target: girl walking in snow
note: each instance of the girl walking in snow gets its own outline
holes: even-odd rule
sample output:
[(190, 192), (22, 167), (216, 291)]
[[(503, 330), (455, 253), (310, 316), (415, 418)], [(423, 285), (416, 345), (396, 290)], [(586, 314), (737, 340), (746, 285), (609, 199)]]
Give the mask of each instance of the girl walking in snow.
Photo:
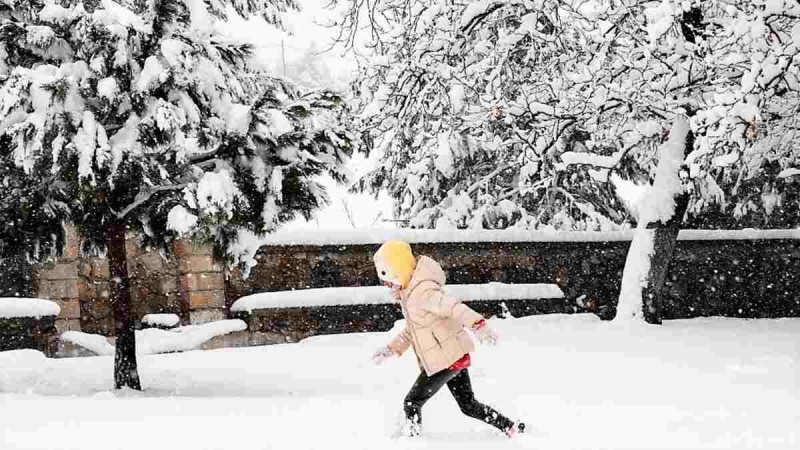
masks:
[(524, 424), (514, 422), (493, 409), (477, 401), (472, 390), (468, 369), (474, 345), (465, 328), (471, 329), (481, 343), (495, 345), (498, 336), (488, 325), (482, 316), (459, 301), (449, 297), (442, 290), (445, 280), (445, 274), (437, 262), (426, 256), (415, 258), (408, 243), (397, 241), (385, 242), (374, 256), (374, 261), (379, 278), (391, 289), (394, 297), (400, 303), (406, 322), (406, 328), (386, 346), (378, 350), (373, 357), (375, 363), (380, 364), (388, 358), (401, 355), (412, 346), (422, 371), (403, 402), (406, 421), (403, 432), (410, 436), (417, 436), (421, 430), (421, 410), (424, 404), (446, 384), (464, 414), (492, 425), (511, 437), (524, 431)]

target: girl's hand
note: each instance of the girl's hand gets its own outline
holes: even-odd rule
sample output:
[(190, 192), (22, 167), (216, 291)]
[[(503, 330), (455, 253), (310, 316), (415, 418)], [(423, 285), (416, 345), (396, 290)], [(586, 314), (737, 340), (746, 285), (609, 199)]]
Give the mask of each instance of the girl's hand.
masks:
[(384, 346), (377, 350), (372, 356), (372, 360), (375, 365), (380, 365), (390, 358), (396, 356), (393, 350), (391, 350), (388, 346)]
[(499, 336), (493, 329), (489, 327), (485, 320), (480, 320), (473, 325), (472, 329), (480, 343), (484, 345), (492, 346), (496, 346), (499, 340)]

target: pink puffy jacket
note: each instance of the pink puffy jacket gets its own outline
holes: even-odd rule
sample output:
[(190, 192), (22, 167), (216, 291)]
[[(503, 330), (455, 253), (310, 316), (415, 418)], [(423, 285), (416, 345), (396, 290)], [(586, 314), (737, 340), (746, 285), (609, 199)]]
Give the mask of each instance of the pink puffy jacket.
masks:
[(445, 275), (439, 264), (429, 257), (422, 256), (417, 259), (417, 265), (408, 287), (402, 290), (400, 302), (406, 322), (406, 328), (390, 342), (389, 348), (400, 356), (412, 345), (422, 367), (429, 376), (448, 368), (466, 354), (474, 351), (474, 345), (471, 338), (465, 329), (482, 320), (482, 316), (457, 300), (446, 296), (442, 288), (445, 282)]

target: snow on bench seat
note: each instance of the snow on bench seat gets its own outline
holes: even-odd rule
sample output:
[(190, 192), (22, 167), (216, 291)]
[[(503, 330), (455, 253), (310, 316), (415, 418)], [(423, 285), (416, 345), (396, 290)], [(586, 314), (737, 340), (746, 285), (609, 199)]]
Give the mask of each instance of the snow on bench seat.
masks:
[[(304, 289), (291, 291), (267, 292), (249, 295), (238, 299), (231, 307), (232, 312), (251, 312), (257, 309), (265, 309), (373, 304), (390, 304), (396, 302), (391, 298), (389, 289), (382, 286), (371, 286), (367, 287), (347, 287)], [(448, 295), (466, 301), (492, 301), (564, 298), (564, 294), (556, 284), (518, 284), (488, 283), (480, 284), (446, 285), (445, 290)]]
[(9, 298), (0, 298), (0, 318), (44, 317), (45, 316), (59, 316), (61, 309), (57, 303), (49, 300), (34, 298), (20, 298), (13, 297)]
[(146, 314), (142, 319), (142, 323), (154, 327), (172, 328), (176, 326), (180, 323), (180, 318), (175, 314)]

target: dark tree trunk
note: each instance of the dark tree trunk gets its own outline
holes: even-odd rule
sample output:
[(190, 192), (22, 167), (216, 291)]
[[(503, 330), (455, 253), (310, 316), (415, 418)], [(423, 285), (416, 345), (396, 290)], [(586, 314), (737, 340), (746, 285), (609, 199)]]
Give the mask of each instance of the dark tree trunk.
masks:
[(114, 370), (115, 388), (129, 387), (141, 391), (141, 386), (137, 367), (134, 323), (131, 317), (131, 298), (126, 249), (126, 224), (119, 220), (109, 225), (106, 236), (106, 241), (111, 282), (111, 292), (114, 309), (116, 337), (116, 346)]
[(665, 285), (666, 277), (676, 244), (682, 220), (688, 205), (689, 195), (684, 193), (676, 201), (675, 214), (667, 224), (656, 223), (653, 238), (653, 254), (651, 258), (651, 263), (648, 275), (648, 285), (642, 289), (643, 311), (645, 321), (652, 324), (661, 324), (663, 302), (665, 294)]
[[(642, 288), (643, 313), (645, 321), (652, 324), (662, 324), (662, 310), (664, 301), (666, 277), (676, 244), (678, 235), (689, 203), (689, 193), (683, 193), (675, 199), (676, 206), (672, 217), (664, 224), (660, 222), (649, 224), (647, 228), (654, 228), (653, 245), (653, 252), (650, 262), (650, 267), (647, 278), (648, 282), (646, 287)], [(684, 155), (688, 155), (692, 151), (694, 140), (693, 134), (690, 130), (686, 138)]]

